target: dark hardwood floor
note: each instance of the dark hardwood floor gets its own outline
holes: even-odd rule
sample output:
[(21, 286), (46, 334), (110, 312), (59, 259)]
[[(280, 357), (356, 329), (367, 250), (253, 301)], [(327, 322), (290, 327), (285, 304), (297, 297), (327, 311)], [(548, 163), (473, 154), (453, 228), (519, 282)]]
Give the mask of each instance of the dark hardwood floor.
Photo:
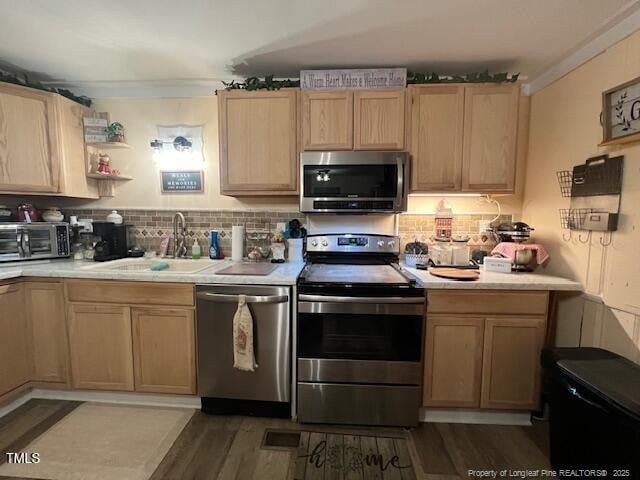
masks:
[[(433, 480), (468, 479), (470, 470), (533, 470), (549, 468), (547, 424), (540, 422), (531, 427), (458, 424), (423, 424), (411, 430), (382, 428), (342, 427), (300, 425), (287, 420), (229, 416), (209, 416), (196, 411), (153, 474), (150, 480), (259, 480), (294, 479), (296, 449), (276, 448), (261, 448), (266, 429), (319, 431), (330, 433), (395, 435), (409, 439), (409, 451), (418, 478)], [(5, 453), (19, 451), (78, 406), (79, 402), (44, 400), (32, 400), (0, 419), (0, 465), (7, 459)], [(0, 480), (16, 480), (16, 477), (0, 477)]]

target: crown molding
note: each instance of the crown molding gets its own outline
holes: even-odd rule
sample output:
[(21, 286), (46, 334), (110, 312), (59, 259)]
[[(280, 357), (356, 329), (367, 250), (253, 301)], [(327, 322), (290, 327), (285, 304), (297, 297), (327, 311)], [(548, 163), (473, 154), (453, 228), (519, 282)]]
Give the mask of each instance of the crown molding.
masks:
[(595, 36), (526, 84), (523, 89), (524, 95), (531, 95), (549, 85), (598, 55), (617, 43), (640, 29), (640, 0), (624, 8), (606, 22)]

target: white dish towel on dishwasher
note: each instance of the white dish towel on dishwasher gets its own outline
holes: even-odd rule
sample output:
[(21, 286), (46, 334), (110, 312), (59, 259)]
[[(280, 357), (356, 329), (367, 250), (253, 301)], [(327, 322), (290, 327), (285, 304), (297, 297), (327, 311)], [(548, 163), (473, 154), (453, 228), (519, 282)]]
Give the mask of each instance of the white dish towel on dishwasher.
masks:
[(253, 372), (258, 366), (255, 360), (253, 333), (253, 318), (247, 304), (245, 295), (239, 295), (238, 307), (233, 319), (233, 334), (234, 368), (245, 371)]

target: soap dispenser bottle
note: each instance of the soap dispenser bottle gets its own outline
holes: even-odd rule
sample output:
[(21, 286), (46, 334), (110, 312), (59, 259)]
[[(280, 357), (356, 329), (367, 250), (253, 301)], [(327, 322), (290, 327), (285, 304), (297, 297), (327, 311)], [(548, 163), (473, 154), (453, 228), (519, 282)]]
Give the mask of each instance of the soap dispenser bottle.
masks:
[(191, 252), (192, 254), (192, 259), (197, 260), (201, 258), (201, 249), (197, 239), (194, 239), (194, 241)]

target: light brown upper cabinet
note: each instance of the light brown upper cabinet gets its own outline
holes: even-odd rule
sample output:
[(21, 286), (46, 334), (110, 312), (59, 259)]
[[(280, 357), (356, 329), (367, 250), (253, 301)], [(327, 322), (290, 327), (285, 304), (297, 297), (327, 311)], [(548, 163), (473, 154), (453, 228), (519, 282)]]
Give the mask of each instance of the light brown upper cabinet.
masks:
[(351, 150), (353, 146), (353, 120), (354, 116), (353, 107), (354, 95), (352, 91), (302, 91), (302, 150)]
[(221, 193), (225, 195), (295, 195), (298, 191), (298, 128), (297, 124), (298, 96), (298, 89), (283, 89), (276, 91), (227, 91), (218, 93), (220, 165)]
[(0, 191), (38, 192), (55, 193), (59, 191), (60, 146), (57, 117), (57, 95), (33, 89), (0, 82)]
[(479, 86), (465, 87), (465, 111), (462, 186), (463, 191), (484, 192), (513, 192), (515, 183), (516, 147), (518, 121), (519, 87), (509, 85), (505, 86)]
[(404, 127), (405, 119), (405, 89), (390, 90), (367, 90), (354, 92), (354, 138), (353, 149), (358, 150), (403, 150), (405, 131)]
[(90, 114), (90, 109), (57, 94), (6, 83), (0, 83), (0, 193), (51, 195), (84, 198), (98, 198), (96, 181), (86, 178), (87, 164), (82, 121), (83, 116)]
[(63, 284), (56, 282), (29, 282), (24, 283), (26, 311), (30, 326), (32, 357), (33, 361), (31, 379), (36, 381), (68, 383), (69, 378), (68, 367), (68, 352), (65, 305)]
[(518, 153), (517, 144), (520, 140), (518, 136), (520, 89), (519, 85), (475, 85), (454, 84), (450, 85), (412, 85), (408, 87), (408, 144), (412, 159), (412, 171), (411, 192), (431, 192), (512, 193), (515, 189), (515, 175)]
[(462, 150), (464, 115), (464, 88), (460, 86), (444, 86), (438, 85), (418, 86), (411, 85), (408, 90), (409, 94), (410, 128), (408, 134), (410, 151), (412, 155), (411, 191), (457, 191), (461, 190), (462, 164)]

